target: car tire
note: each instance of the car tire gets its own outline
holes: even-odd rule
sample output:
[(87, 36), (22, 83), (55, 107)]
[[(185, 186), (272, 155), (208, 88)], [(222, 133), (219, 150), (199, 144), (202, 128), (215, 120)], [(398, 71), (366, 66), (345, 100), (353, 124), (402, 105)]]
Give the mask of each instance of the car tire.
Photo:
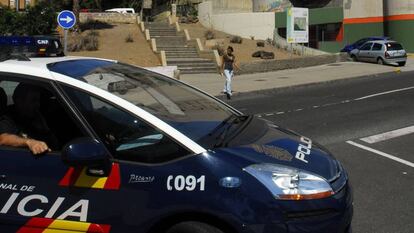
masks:
[(382, 58), (378, 58), (377, 60), (377, 64), (382, 65), (384, 65), (385, 64), (383, 59)]
[(351, 58), (353, 62), (357, 62), (358, 60), (356, 56), (355, 55), (351, 55)]
[(173, 226), (164, 233), (224, 233), (224, 232), (217, 228), (208, 224), (200, 222), (192, 221), (187, 221), (189, 222), (185, 222), (179, 223)]
[(406, 64), (406, 62), (399, 62), (398, 65), (401, 66), (405, 66)]

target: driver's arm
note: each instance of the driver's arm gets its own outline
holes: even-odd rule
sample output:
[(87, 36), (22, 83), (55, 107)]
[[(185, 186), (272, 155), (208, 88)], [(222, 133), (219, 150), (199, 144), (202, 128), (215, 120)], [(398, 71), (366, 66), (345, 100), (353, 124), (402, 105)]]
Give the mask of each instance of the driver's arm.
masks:
[(0, 135), (0, 145), (3, 145), (15, 147), (25, 147), (29, 148), (32, 153), (36, 155), (39, 154), (49, 151), (51, 151), (48, 146), (45, 142), (32, 139), (24, 138), (13, 134), (3, 133), (1, 134)]

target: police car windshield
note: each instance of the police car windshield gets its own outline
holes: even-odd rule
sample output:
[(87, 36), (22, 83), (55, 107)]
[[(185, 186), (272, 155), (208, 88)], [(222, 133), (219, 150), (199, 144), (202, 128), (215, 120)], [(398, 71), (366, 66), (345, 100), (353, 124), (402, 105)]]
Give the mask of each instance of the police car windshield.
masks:
[[(236, 113), (224, 105), (192, 88), (174, 80), (152, 72), (129, 65), (99, 60), (90, 59), (92, 60), (75, 60), (59, 62), (48, 65), (49, 70), (75, 78), (107, 91), (120, 97), (144, 109), (165, 121), (192, 139), (197, 141), (205, 137), (225, 120)], [(203, 146), (212, 144), (210, 142)]]

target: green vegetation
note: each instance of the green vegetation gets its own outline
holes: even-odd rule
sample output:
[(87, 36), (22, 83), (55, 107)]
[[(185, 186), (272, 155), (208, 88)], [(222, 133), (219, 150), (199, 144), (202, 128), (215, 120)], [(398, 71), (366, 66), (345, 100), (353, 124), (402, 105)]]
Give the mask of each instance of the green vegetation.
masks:
[(23, 12), (16, 12), (12, 9), (4, 8), (0, 9), (0, 35), (43, 35), (52, 34), (56, 28), (57, 24), (56, 19), (57, 16), (55, 12), (54, 8), (50, 7), (46, 2), (40, 2), (34, 6), (29, 7)]

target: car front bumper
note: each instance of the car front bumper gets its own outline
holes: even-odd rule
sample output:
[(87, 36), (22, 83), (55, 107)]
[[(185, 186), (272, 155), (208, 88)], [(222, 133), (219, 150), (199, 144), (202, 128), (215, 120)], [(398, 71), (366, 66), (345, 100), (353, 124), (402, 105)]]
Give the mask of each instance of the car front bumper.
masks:
[(341, 191), (332, 197), (324, 200), (321, 200), (305, 202), (301, 205), (290, 203), (291, 208), (284, 213), (284, 220), (277, 222), (267, 224), (247, 225), (243, 233), (323, 233), (348, 233), (352, 232), (351, 224), (353, 215), (353, 198), (351, 188), (348, 183)]

